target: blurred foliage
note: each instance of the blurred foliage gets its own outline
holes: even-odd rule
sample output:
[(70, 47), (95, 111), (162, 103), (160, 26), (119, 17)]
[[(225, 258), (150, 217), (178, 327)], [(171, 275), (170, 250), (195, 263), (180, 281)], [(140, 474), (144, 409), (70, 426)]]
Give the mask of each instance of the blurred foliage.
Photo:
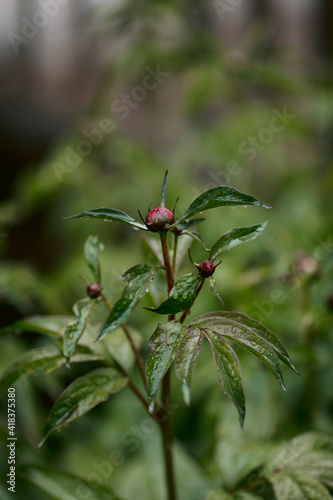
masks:
[[(102, 255), (102, 285), (111, 302), (119, 297), (123, 287), (119, 275), (142, 259), (139, 234), (122, 225), (91, 221), (61, 220), (65, 216), (102, 205), (117, 208), (136, 218), (138, 208), (144, 216), (150, 203), (158, 204), (161, 177), (169, 169), (167, 204), (171, 209), (179, 195), (179, 207), (186, 206), (202, 191), (219, 184), (229, 184), (274, 206), (266, 215), (254, 207), (241, 209), (207, 212), (203, 235), (209, 247), (226, 230), (269, 220), (264, 236), (226, 255), (216, 271), (217, 290), (223, 298), (226, 310), (239, 310), (266, 324), (285, 344), (302, 377), (284, 370), (288, 394), (283, 394), (261, 366), (239, 352), (247, 402), (247, 421), (241, 433), (232, 404), (220, 394), (208, 349), (201, 352), (193, 385), (191, 407), (185, 409), (178, 383), (174, 382), (174, 423), (178, 449), (176, 458), (181, 499), (201, 500), (210, 488), (216, 487), (209, 499), (229, 498), (238, 482), (266, 462), (278, 443), (311, 430), (333, 434), (332, 356), (333, 275), (332, 192), (333, 182), (332, 155), (333, 103), (332, 76), (324, 60), (307, 65), (306, 56), (270, 47), (255, 18), (245, 33), (237, 53), (228, 51), (208, 22), (212, 14), (204, 2), (142, 1), (128, 2), (116, 12), (91, 12), (99, 44), (106, 47), (107, 55), (93, 99), (82, 115), (75, 117), (39, 164), (28, 164), (16, 179), (7, 199), (0, 205), (0, 309), (4, 326), (30, 314), (70, 314), (73, 303), (82, 297), (86, 286), (77, 275), (87, 276), (82, 249), (88, 234), (98, 234), (106, 247)], [(37, 449), (51, 404), (75, 376), (84, 375), (79, 364), (44, 377), (33, 375), (17, 384), (17, 454), (20, 464), (49, 464), (108, 486), (124, 499), (162, 499), (161, 453), (157, 431), (147, 426), (147, 416), (133, 397), (126, 393), (116, 395), (67, 429), (50, 437), (42, 449)], [(111, 107), (121, 94), (141, 85), (149, 66), (170, 74), (121, 120)], [(78, 150), (84, 129), (95, 130), (105, 117), (112, 120), (116, 128), (76, 164), (60, 174), (57, 166)], [(0, 368), (26, 349), (45, 346), (45, 340), (34, 334), (19, 334), (3, 328), (0, 340)], [(157, 325), (154, 314), (148, 322), (140, 306), (130, 321), (144, 336), (143, 354), (148, 355), (147, 341)], [(50, 496), (18, 480), (16, 497), (48, 500)], [(276, 109), (282, 113), (284, 108), (294, 116), (279, 132), (267, 132)], [(193, 311), (197, 315), (220, 307), (210, 293), (203, 293)], [(195, 262), (204, 256), (200, 244), (193, 243), (192, 251)], [(6, 413), (0, 416), (0, 437), (6, 439)], [(96, 464), (111, 463), (110, 473), (103, 478)], [(251, 137), (257, 139), (258, 148), (244, 154)], [(240, 498), (257, 498), (258, 491), (250, 491)], [(0, 454), (0, 470), (6, 470), (6, 457)], [(155, 306), (149, 296), (144, 305)]]

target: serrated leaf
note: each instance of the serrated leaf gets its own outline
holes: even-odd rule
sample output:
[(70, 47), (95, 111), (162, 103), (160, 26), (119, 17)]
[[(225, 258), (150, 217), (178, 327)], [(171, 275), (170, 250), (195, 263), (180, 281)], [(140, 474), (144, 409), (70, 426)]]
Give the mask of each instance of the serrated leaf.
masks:
[(143, 224), (137, 221), (130, 216), (124, 212), (116, 209), (101, 207), (102, 208), (92, 209), (73, 216), (63, 217), (65, 219), (71, 219), (75, 218), (86, 219), (92, 218), (105, 220), (103, 221), (107, 222), (111, 222), (113, 221), (125, 223), (132, 226), (140, 229), (147, 230), (147, 227)]
[[(310, 432), (301, 435), (277, 447), (272, 454), (265, 467), (263, 473), (268, 480), (274, 483), (291, 474), (301, 479), (311, 476), (318, 484), (327, 485), (331, 487), (333, 483), (333, 440), (332, 436), (316, 432)], [(290, 477), (287, 481), (290, 483)]]
[[(33, 373), (41, 375), (45, 375), (50, 373), (65, 364), (66, 360), (62, 353), (55, 347), (41, 347), (26, 352), (18, 356), (7, 365), (0, 378), (0, 393), (4, 392), (9, 387), (17, 380), (22, 377), (30, 375)], [(101, 356), (92, 352), (89, 348), (85, 348), (72, 357), (72, 362), (94, 361), (101, 359)]]
[(101, 280), (100, 263), (100, 253), (104, 248), (103, 244), (99, 241), (99, 237), (90, 235), (86, 241), (84, 247), (84, 254), (87, 265), (90, 269), (96, 283), (100, 284)]
[(191, 231), (184, 231), (183, 234), (185, 234), (189, 236), (195, 240), (195, 241), (199, 242), (203, 249), (208, 252), (210, 251), (206, 246), (204, 241), (202, 237), (199, 233)]
[(284, 383), (279, 360), (273, 348), (266, 340), (261, 337), (253, 330), (246, 325), (242, 323), (224, 316), (224, 312), (219, 314), (208, 316), (209, 315), (204, 315), (191, 322), (200, 328), (212, 331), (227, 338), (233, 342), (239, 345), (249, 352), (253, 354), (270, 370), (277, 379), (284, 390), (286, 390)]
[(86, 327), (89, 316), (96, 302), (96, 301), (89, 298), (84, 298), (79, 301), (73, 306), (73, 310), (76, 317), (76, 320), (67, 325), (64, 335), (63, 344), (63, 352), (68, 361), (74, 352), (76, 347), (77, 343), (83, 334)]
[(240, 192), (236, 189), (228, 186), (218, 186), (212, 188), (205, 192), (195, 199), (181, 217), (180, 221), (191, 217), (200, 212), (213, 208), (223, 206), (254, 205), (261, 206), (265, 208), (271, 208), (253, 197)]
[(209, 260), (214, 260), (218, 255), (249, 241), (255, 239), (260, 235), (267, 225), (267, 220), (265, 223), (259, 224), (249, 227), (235, 228), (223, 234), (215, 243), (210, 251)]
[(219, 383), (222, 390), (234, 403), (238, 411), (241, 428), (243, 427), (245, 416), (245, 398), (241, 379), (240, 366), (238, 358), (233, 350), (220, 336), (214, 332), (209, 331), (207, 334), (207, 338), (210, 344), (217, 373)]
[[(63, 471), (57, 470), (49, 467), (36, 465), (27, 465), (20, 468), (18, 472), (21, 478), (29, 482), (47, 494), (49, 498), (57, 500), (85, 500), (89, 498), (89, 500), (120, 500), (110, 489), (104, 486), (93, 484), (87, 480)], [(110, 464), (110, 475), (112, 471), (112, 467)]]
[(190, 307), (194, 300), (195, 299), (198, 287), (202, 281), (203, 277), (202, 279), (200, 276), (190, 273), (180, 277), (174, 285), (171, 291), (168, 299), (166, 300), (156, 308), (145, 308), (151, 311), (160, 314), (165, 314), (169, 315), (184, 311), (189, 307)]
[(116, 370), (112, 368), (98, 368), (77, 379), (69, 386), (65, 390), (60, 396), (52, 408), (47, 421), (44, 433), (44, 437), (39, 445), (41, 446), (50, 434), (67, 426), (71, 423), (77, 420), (97, 405), (107, 400), (111, 394), (117, 393), (125, 387), (128, 382), (128, 378), (124, 377)]
[(221, 298), (216, 289), (216, 281), (211, 277), (209, 278), (208, 279), (210, 287), (211, 290), (214, 295), (219, 302), (223, 305), (224, 305), (223, 299)]
[(178, 346), (175, 367), (176, 375), (182, 382), (182, 391), (184, 399), (186, 405), (189, 406), (190, 402), (190, 390), (196, 366), (196, 361), (200, 351), (204, 337), (203, 332), (197, 328), (190, 328), (181, 339)]
[(332, 500), (332, 497), (324, 485), (323, 485), (313, 477), (309, 471), (308, 474), (285, 472), (283, 473), (269, 476), (269, 479), (272, 484), (275, 495), (277, 500), (295, 499), (300, 500)]
[(148, 392), (149, 411), (152, 412), (160, 383), (163, 377), (171, 365), (175, 358), (179, 341), (187, 328), (178, 322), (168, 322), (167, 324), (159, 325), (150, 339), (148, 344), (151, 350), (146, 367), (146, 373)]
[(269, 343), (276, 353), (279, 359), (289, 367), (296, 373), (299, 374), (299, 373), (293, 364), (287, 351), (285, 347), (282, 343), (269, 329), (259, 322), (242, 313), (234, 311), (217, 311), (219, 312), (207, 313), (200, 317), (204, 319), (222, 317), (233, 320), (245, 325), (253, 331), (257, 335), (261, 337), (268, 343)]
[(126, 286), (120, 299), (115, 304), (109, 315), (103, 328), (97, 340), (99, 340), (117, 328), (120, 324), (124, 323), (132, 311), (143, 298), (147, 291), (147, 287), (149, 283), (153, 278), (156, 272), (162, 268), (149, 266), (145, 264), (138, 264), (125, 272), (121, 277), (122, 280), (126, 282)]

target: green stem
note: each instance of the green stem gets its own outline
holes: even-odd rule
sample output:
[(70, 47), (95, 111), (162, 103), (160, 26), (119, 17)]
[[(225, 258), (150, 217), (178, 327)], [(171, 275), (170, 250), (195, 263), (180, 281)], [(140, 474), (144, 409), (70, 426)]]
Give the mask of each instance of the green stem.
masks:
[(174, 240), (173, 257), (173, 262), (172, 267), (173, 273), (175, 276), (176, 268), (176, 261), (178, 245), (178, 237), (179, 237), (175, 232), (174, 236)]
[(122, 328), (129, 342), (135, 357), (136, 363), (138, 368), (145, 387), (146, 387), (146, 380), (144, 364), (141, 356), (137, 348), (129, 331), (126, 325), (122, 323)]

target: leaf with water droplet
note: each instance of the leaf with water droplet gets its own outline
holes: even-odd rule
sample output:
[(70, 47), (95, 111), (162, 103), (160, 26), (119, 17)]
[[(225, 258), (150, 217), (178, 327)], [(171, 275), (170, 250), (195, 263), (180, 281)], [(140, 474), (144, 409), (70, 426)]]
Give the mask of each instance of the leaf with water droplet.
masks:
[(206, 330), (206, 336), (210, 344), (217, 373), (219, 384), (222, 390), (234, 403), (238, 411), (241, 428), (243, 427), (245, 416), (245, 398), (242, 385), (239, 360), (232, 348), (221, 338), (221, 336), (210, 330)]
[(235, 228), (223, 234), (214, 244), (210, 251), (209, 258), (210, 260), (214, 260), (218, 255), (249, 241), (254, 239), (258, 237), (266, 227), (267, 221), (265, 223), (259, 224), (249, 227)]
[(179, 219), (179, 221), (189, 218), (198, 213), (201, 213), (205, 210), (223, 206), (233, 206), (246, 204), (249, 205), (255, 205), (267, 208), (271, 208), (253, 197), (240, 192), (236, 189), (228, 186), (218, 186), (208, 190), (195, 199)]
[(63, 344), (63, 353), (69, 363), (70, 358), (74, 352), (77, 344), (83, 334), (87, 324), (89, 316), (96, 302), (96, 301), (89, 298), (84, 298), (79, 301), (73, 306), (73, 310), (76, 317), (76, 320), (68, 324), (64, 333)]
[(185, 275), (184, 275), (178, 279), (171, 291), (168, 299), (166, 300), (156, 308), (145, 308), (151, 311), (160, 314), (175, 314), (179, 312), (185, 311), (189, 307), (190, 307), (195, 299), (198, 288), (203, 279), (200, 276), (190, 273)]
[(284, 390), (286, 390), (277, 353), (272, 345), (259, 335), (244, 322), (238, 321), (229, 316), (228, 312), (220, 311), (222, 312), (208, 313), (203, 315), (191, 321), (191, 324), (204, 329), (210, 330), (230, 340), (256, 356), (273, 374), (277, 379)]
[(155, 402), (159, 386), (162, 379), (174, 360), (179, 342), (180, 339), (184, 334), (187, 328), (178, 322), (173, 321), (163, 325), (159, 325), (150, 339), (148, 344), (151, 350), (146, 367), (146, 373), (148, 393), (149, 411), (153, 412)]
[(44, 433), (44, 437), (39, 446), (42, 445), (50, 434), (65, 427), (78, 419), (97, 405), (107, 400), (111, 394), (117, 393), (127, 385), (128, 379), (112, 368), (98, 368), (81, 377), (77, 378), (72, 384), (68, 386), (58, 399), (51, 410), (46, 425)]
[(186, 331), (179, 343), (177, 351), (177, 355), (175, 365), (176, 376), (182, 381), (182, 391), (185, 403), (188, 407), (190, 403), (190, 390), (195, 370), (196, 362), (198, 356), (201, 348), (204, 336), (203, 332), (199, 329), (192, 327)]
[(126, 286), (119, 300), (115, 304), (109, 315), (97, 340), (99, 340), (117, 328), (121, 324), (125, 322), (133, 310), (146, 294), (147, 286), (154, 277), (157, 271), (163, 268), (159, 267), (149, 266), (145, 264), (139, 264), (134, 266), (121, 275), (121, 279), (126, 282)]
[(113, 222), (111, 221), (121, 222), (143, 230), (148, 230), (145, 225), (137, 221), (133, 218), (124, 212), (116, 209), (101, 207), (102, 208), (92, 209), (73, 216), (63, 217), (65, 219), (71, 219), (75, 218), (86, 219), (92, 218), (97, 219), (101, 219), (106, 222)]

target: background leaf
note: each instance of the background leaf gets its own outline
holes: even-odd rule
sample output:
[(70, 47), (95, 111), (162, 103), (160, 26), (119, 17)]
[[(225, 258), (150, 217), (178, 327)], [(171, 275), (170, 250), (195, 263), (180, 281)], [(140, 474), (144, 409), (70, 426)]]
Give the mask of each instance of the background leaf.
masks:
[(184, 219), (189, 218), (198, 213), (213, 208), (222, 206), (253, 205), (261, 206), (265, 208), (271, 208), (249, 195), (240, 192), (236, 189), (228, 186), (218, 186), (212, 188), (205, 192), (195, 199), (181, 217), (180, 222)]
[(190, 390), (195, 370), (196, 362), (198, 356), (201, 348), (204, 336), (203, 332), (200, 329), (192, 327), (185, 334), (179, 342), (175, 364), (175, 369), (177, 377), (182, 381), (182, 391), (184, 399), (186, 405), (189, 406), (190, 402)]
[(41, 446), (52, 432), (63, 428), (75, 421), (85, 414), (97, 405), (107, 400), (111, 394), (117, 393), (127, 385), (128, 379), (120, 374), (118, 371), (112, 368), (98, 368), (81, 377), (76, 379), (60, 396), (52, 408), (44, 432), (44, 437), (39, 446)]
[(110, 489), (104, 486), (89, 483), (87, 480), (60, 470), (56, 470), (50, 467), (36, 465), (20, 466), (19, 473), (20, 477), (31, 483), (46, 493), (51, 498), (57, 500), (85, 500), (89, 497), (89, 500), (121, 500), (114, 495)]
[(96, 283), (100, 284), (101, 280), (100, 263), (100, 253), (104, 248), (103, 244), (99, 241), (99, 237), (90, 235), (86, 241), (84, 247), (84, 254), (86, 262), (88, 266), (91, 271), (93, 276)]
[(147, 230), (147, 228), (144, 224), (140, 223), (134, 219), (124, 212), (119, 210), (101, 207), (102, 208), (92, 209), (73, 216), (64, 217), (64, 219), (71, 219), (75, 218), (86, 219), (92, 218), (105, 220), (103, 221), (107, 222), (111, 222), (113, 221), (125, 223), (137, 228)]
[(145, 264), (140, 264), (131, 268), (122, 275), (121, 279), (125, 281), (127, 285), (125, 288), (121, 297), (115, 304), (109, 315), (103, 328), (97, 340), (99, 340), (117, 328), (122, 322), (123, 324), (136, 306), (143, 298), (147, 291), (147, 287), (149, 283), (153, 278), (155, 274), (160, 268), (156, 267), (152, 267)]
[[(27, 376), (33, 372), (45, 375), (50, 373), (65, 364), (66, 360), (60, 350), (55, 347), (41, 347), (25, 352), (17, 357), (9, 363), (1, 375), (0, 382), (0, 393), (4, 392), (9, 387), (17, 380), (22, 377)], [(101, 356), (93, 352), (87, 347), (82, 347), (72, 358), (72, 362), (96, 361), (101, 359)]]
[(147, 361), (146, 372), (148, 391), (149, 411), (153, 412), (154, 404), (159, 386), (162, 379), (174, 360), (176, 355), (179, 340), (185, 331), (185, 327), (178, 322), (169, 322), (164, 325), (159, 325), (152, 336), (149, 341), (149, 345), (151, 352)]
[(195, 298), (198, 287), (202, 281), (202, 278), (200, 276), (190, 273), (183, 276), (177, 280), (173, 287), (171, 291), (168, 299), (166, 300), (156, 308), (145, 308), (156, 313), (161, 314), (175, 314), (179, 312), (185, 311), (189, 307), (190, 307)]
[(68, 361), (75, 350), (77, 343), (83, 334), (86, 327), (89, 316), (96, 302), (96, 301), (89, 298), (84, 298), (76, 303), (73, 307), (73, 310), (76, 317), (75, 321), (68, 324), (64, 333), (63, 344), (63, 352)]
[(209, 331), (207, 334), (207, 338), (210, 344), (216, 368), (219, 383), (222, 390), (234, 403), (238, 411), (241, 428), (243, 427), (245, 416), (245, 398), (242, 385), (239, 360), (232, 348), (218, 335)]
[(209, 258), (211, 260), (213, 260), (220, 254), (258, 237), (267, 225), (267, 220), (265, 223), (259, 224), (249, 227), (235, 228), (223, 234), (215, 243), (210, 251)]
[(72, 320), (72, 316), (59, 316), (47, 315), (43, 316), (33, 315), (35, 316), (30, 316), (17, 321), (11, 325), (4, 328), (10, 331), (12, 330), (19, 333), (22, 332), (31, 332), (40, 334), (45, 335), (56, 341), (57, 344), (62, 344), (63, 338), (63, 334), (66, 327), (70, 320)]

